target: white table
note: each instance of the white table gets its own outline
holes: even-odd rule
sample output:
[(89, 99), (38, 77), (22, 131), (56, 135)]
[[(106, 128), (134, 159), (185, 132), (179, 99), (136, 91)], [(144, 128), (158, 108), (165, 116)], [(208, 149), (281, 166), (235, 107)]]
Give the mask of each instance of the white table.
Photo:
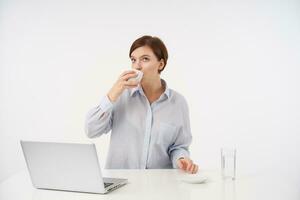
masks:
[(272, 178), (272, 176), (254, 175), (241, 175), (234, 181), (221, 179), (220, 174), (218, 170), (205, 170), (201, 172), (210, 178), (205, 184), (192, 184), (184, 183), (178, 179), (185, 174), (177, 170), (107, 170), (103, 172), (104, 175), (112, 177), (128, 178), (130, 183), (106, 195), (72, 192), (35, 189), (32, 185), (26, 169), (17, 173), (4, 181), (0, 185), (0, 200), (52, 200), (56, 199), (65, 200), (99, 200), (103, 199), (128, 200), (133, 200), (137, 199), (142, 200), (146, 199), (153, 200), (166, 199), (175, 200), (179, 199), (186, 200), (193, 199), (202, 200), (258, 200), (262, 199), (267, 200), (300, 200), (300, 188), (296, 188), (292, 183), (281, 179)]

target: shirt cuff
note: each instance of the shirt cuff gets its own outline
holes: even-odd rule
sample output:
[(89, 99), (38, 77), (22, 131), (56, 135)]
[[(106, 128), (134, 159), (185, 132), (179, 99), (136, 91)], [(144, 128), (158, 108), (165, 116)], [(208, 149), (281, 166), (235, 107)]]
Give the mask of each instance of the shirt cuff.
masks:
[(182, 157), (187, 158), (189, 158), (189, 152), (183, 149), (177, 149), (173, 151), (172, 154), (172, 162), (173, 168), (177, 169), (178, 168), (177, 164), (177, 160)]
[(102, 111), (105, 112), (109, 110), (113, 107), (113, 104), (110, 100), (106, 94), (101, 100), (100, 103), (100, 105), (99, 105)]

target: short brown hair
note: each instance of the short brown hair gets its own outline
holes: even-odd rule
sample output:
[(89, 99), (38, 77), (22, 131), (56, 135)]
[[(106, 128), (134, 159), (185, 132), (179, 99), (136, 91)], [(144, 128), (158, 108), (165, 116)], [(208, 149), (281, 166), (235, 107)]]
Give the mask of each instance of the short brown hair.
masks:
[(131, 53), (136, 49), (143, 46), (147, 46), (151, 48), (157, 59), (159, 60), (163, 59), (164, 61), (164, 68), (158, 71), (160, 74), (162, 70), (163, 71), (167, 63), (168, 57), (168, 52), (166, 47), (162, 40), (157, 37), (153, 36), (145, 35), (135, 40), (131, 46), (129, 53), (129, 57), (131, 57)]

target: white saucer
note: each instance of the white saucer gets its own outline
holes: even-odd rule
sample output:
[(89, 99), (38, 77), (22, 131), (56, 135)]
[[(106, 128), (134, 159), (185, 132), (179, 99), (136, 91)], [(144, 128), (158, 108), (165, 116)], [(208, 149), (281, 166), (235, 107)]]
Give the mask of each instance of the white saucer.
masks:
[(182, 175), (184, 176), (180, 177), (180, 180), (187, 183), (196, 184), (201, 184), (206, 182), (208, 178), (206, 176), (194, 174), (191, 174), (187, 175)]

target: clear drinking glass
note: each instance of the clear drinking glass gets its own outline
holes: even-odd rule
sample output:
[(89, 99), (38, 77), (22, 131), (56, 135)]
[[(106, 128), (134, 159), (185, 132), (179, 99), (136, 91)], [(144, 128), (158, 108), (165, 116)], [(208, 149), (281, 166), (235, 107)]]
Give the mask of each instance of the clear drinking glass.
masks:
[(221, 167), (222, 175), (223, 179), (226, 179), (230, 178), (233, 180), (235, 180), (236, 176), (236, 148), (221, 148)]

